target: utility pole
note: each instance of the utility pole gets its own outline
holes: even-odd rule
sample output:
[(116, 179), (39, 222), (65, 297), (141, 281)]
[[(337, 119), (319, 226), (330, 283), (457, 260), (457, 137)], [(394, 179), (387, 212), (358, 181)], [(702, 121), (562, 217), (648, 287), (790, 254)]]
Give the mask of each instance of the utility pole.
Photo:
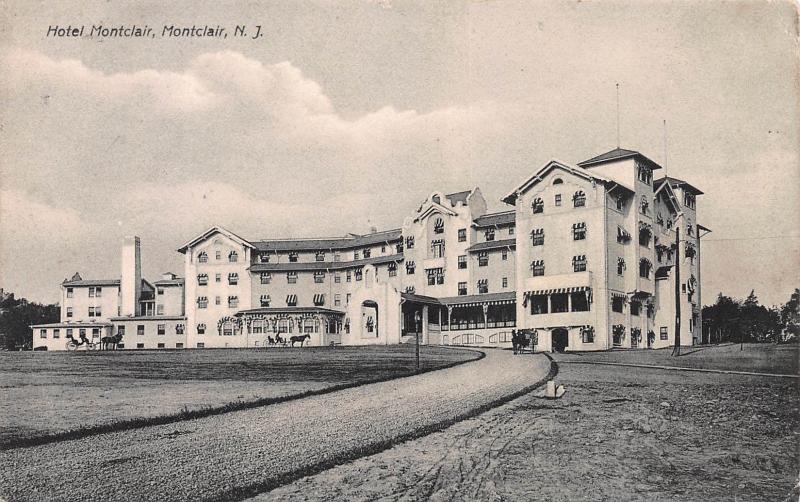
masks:
[(416, 330), (415, 337), (416, 341), (415, 345), (416, 359), (416, 372), (419, 372), (420, 368), (420, 352), (419, 348), (420, 342), (421, 318), (420, 312), (415, 312)]
[(675, 356), (680, 356), (680, 341), (681, 319), (681, 310), (680, 271), (680, 263), (681, 259), (680, 246), (680, 224), (676, 224), (676, 246), (675, 277), (675, 342), (672, 355)]

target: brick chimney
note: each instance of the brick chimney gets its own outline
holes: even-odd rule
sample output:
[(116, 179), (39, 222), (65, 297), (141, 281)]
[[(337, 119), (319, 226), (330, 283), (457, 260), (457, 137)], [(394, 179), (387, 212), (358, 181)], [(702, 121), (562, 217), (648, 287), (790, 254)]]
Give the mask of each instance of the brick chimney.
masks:
[(135, 236), (126, 236), (123, 242), (121, 262), (120, 305), (120, 314), (123, 316), (131, 316), (140, 315), (139, 300), (141, 296), (141, 284), (142, 280), (141, 273), (140, 239)]

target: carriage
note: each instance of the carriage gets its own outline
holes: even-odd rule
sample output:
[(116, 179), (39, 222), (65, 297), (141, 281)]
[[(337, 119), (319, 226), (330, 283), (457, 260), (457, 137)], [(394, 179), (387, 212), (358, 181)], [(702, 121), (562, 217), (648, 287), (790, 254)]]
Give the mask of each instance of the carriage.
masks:
[(524, 353), (527, 348), (532, 354), (538, 341), (538, 333), (536, 329), (520, 329), (512, 332), (512, 346), (515, 355)]

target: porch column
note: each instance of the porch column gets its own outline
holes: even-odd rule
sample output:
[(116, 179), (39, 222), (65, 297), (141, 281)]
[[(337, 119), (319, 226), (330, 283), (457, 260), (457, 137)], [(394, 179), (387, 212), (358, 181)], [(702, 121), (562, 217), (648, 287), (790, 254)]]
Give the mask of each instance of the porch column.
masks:
[(567, 295), (568, 304), (567, 307), (567, 312), (572, 312), (572, 308), (571, 293), (568, 292)]
[(551, 294), (548, 294), (547, 297), (547, 305), (548, 309), (547, 310), (548, 314), (552, 313), (552, 309)]
[(488, 303), (484, 303), (482, 306), (482, 309), (484, 321), (484, 329), (488, 329)]
[(451, 329), (452, 315), (453, 307), (452, 305), (448, 305), (447, 307), (448, 313), (448, 331), (452, 330)]
[(421, 335), (422, 343), (428, 344), (428, 339), (429, 333), (428, 331), (429, 309), (428, 305), (423, 305), (422, 316), (422, 331)]

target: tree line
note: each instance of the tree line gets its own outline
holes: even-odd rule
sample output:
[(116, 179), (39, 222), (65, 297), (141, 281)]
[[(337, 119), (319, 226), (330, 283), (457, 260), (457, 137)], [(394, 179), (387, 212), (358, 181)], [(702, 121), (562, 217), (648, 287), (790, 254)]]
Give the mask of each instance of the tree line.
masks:
[(760, 343), (771, 342), (775, 343), (797, 341), (800, 336), (800, 289), (795, 289), (787, 302), (780, 306), (767, 307), (760, 304), (754, 290), (745, 299), (739, 300), (719, 293), (715, 304), (702, 308), (703, 328), (711, 343), (734, 342), (738, 343), (753, 342)]
[(60, 317), (60, 308), (58, 304), (51, 304), (47, 305), (29, 301), (24, 298), (16, 299), (14, 294), (0, 293), (0, 349), (12, 350), (19, 349), (30, 349), (32, 345), (32, 336), (31, 325), (59, 322)]

